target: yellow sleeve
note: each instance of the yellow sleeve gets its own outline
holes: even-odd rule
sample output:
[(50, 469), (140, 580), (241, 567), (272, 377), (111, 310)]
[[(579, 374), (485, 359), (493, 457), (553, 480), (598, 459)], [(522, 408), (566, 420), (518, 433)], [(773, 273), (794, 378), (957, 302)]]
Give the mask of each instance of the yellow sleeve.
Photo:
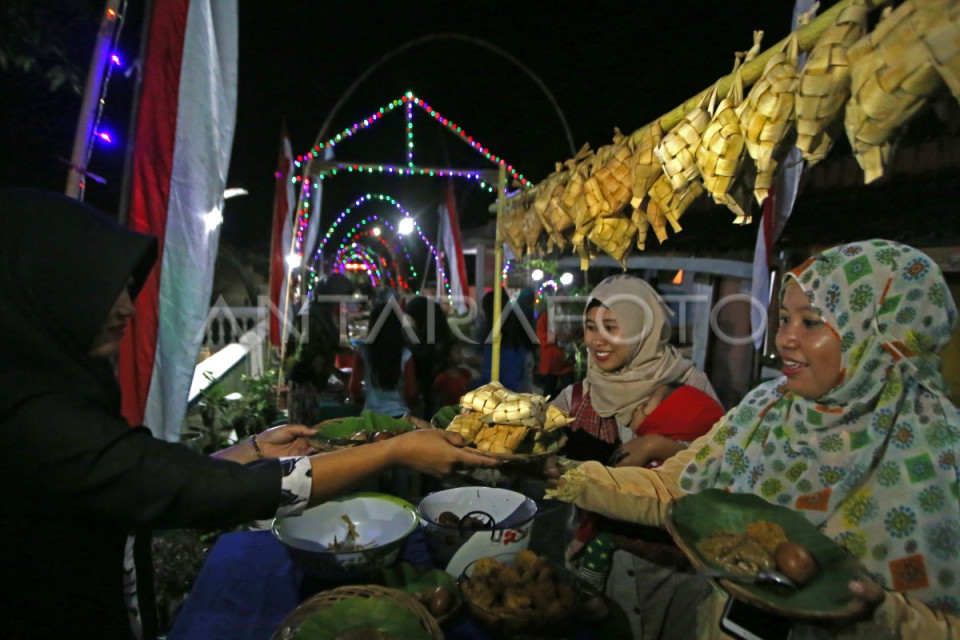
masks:
[(884, 633), (893, 633), (895, 638), (922, 638), (926, 640), (960, 640), (960, 618), (932, 609), (921, 602), (902, 593), (888, 591), (883, 603), (876, 609), (871, 620), (852, 625), (850, 637), (886, 637)]
[(671, 500), (686, 494), (679, 486), (679, 479), (683, 470), (713, 434), (712, 430), (673, 456), (657, 469), (649, 469), (638, 467), (607, 467), (595, 461), (586, 462), (563, 474), (563, 486), (549, 492), (547, 496), (575, 504), (580, 507), (614, 519), (654, 526), (663, 526), (666, 507)]

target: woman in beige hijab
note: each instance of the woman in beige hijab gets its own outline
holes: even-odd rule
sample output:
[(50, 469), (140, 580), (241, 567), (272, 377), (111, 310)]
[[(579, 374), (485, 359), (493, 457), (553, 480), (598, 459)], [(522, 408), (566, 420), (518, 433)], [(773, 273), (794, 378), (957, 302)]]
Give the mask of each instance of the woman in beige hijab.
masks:
[[(571, 414), (574, 418), (564, 455), (570, 459), (633, 466), (654, 465), (684, 449), (687, 443), (708, 430), (722, 411), (707, 377), (670, 344), (672, 313), (654, 288), (640, 278), (624, 274), (606, 278), (591, 291), (583, 318), (584, 338), (588, 354), (587, 379), (564, 389), (552, 403)], [(572, 518), (572, 541), (567, 551), (568, 560), (595, 586), (626, 611), (635, 638), (663, 638), (669, 616), (665, 606), (681, 592), (698, 599), (709, 588), (707, 583), (675, 569), (686, 564), (681, 555), (659, 531), (643, 531), (600, 519), (587, 512), (575, 512)], [(671, 390), (680, 386), (689, 392), (689, 424), (676, 424), (680, 438), (645, 432), (642, 425), (648, 414)], [(671, 624), (679, 633), (683, 634), (683, 624)], [(712, 416), (705, 423), (702, 416)]]

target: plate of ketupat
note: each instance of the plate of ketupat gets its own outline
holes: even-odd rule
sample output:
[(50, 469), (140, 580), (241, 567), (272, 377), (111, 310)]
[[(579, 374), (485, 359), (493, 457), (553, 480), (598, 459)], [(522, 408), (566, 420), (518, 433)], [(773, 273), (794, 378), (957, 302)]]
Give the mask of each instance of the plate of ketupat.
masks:
[(793, 579), (798, 588), (790, 589), (773, 585), (742, 583), (724, 579), (719, 581), (722, 588), (735, 597), (758, 607), (791, 618), (815, 622), (844, 621), (857, 615), (848, 583), (864, 574), (861, 566), (852, 555), (836, 542), (822, 533), (801, 514), (785, 507), (772, 504), (755, 495), (731, 493), (716, 488), (679, 498), (670, 504), (666, 517), (666, 526), (674, 540), (698, 570), (712, 569), (750, 575), (764, 569), (775, 569)]
[(432, 423), (439, 428), (459, 433), (464, 440), (479, 450), (500, 458), (521, 460), (536, 459), (558, 453), (566, 442), (567, 436), (564, 427), (572, 420), (567, 414), (547, 402), (546, 398), (538, 395), (512, 392), (495, 381), (464, 394), (458, 407), (443, 407), (433, 418)]

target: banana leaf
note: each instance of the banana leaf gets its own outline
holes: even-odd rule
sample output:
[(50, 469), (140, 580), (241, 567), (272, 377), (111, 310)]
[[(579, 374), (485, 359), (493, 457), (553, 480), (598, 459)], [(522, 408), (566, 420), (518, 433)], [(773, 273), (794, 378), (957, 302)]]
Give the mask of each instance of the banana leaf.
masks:
[(455, 416), (459, 414), (461, 410), (461, 406), (459, 404), (455, 405), (450, 405), (443, 407), (437, 411), (430, 421), (437, 429), (446, 429)]
[(346, 440), (359, 433), (371, 435), (379, 431), (402, 432), (413, 430), (414, 426), (406, 421), (393, 418), (389, 416), (365, 410), (358, 416), (339, 418), (326, 421), (313, 425), (317, 430), (318, 437), (328, 440)]
[(799, 589), (786, 591), (774, 586), (743, 584), (722, 580), (720, 585), (734, 596), (758, 607), (788, 617), (813, 621), (842, 621), (850, 618), (855, 612), (847, 583), (859, 577), (861, 569), (854, 557), (836, 542), (822, 533), (800, 513), (791, 509), (770, 503), (753, 494), (730, 493), (716, 488), (679, 498), (670, 505), (667, 516), (667, 528), (674, 540), (697, 568), (722, 568), (699, 552), (698, 543), (721, 529), (742, 534), (749, 523), (761, 520), (773, 522), (781, 526), (790, 540), (806, 547), (817, 561), (820, 574)]
[(423, 627), (418, 616), (400, 604), (384, 598), (348, 598), (313, 614), (298, 627), (292, 637), (296, 640), (335, 640), (339, 637), (348, 633), (368, 632), (371, 637), (400, 640), (431, 640), (431, 636)]

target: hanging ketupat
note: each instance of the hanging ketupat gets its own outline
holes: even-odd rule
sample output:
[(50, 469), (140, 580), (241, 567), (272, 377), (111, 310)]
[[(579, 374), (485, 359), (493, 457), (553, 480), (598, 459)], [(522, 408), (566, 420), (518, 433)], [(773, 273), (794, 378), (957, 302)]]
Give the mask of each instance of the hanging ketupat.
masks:
[(826, 157), (842, 128), (841, 112), (850, 94), (850, 79), (848, 59), (848, 49), (863, 36), (866, 30), (868, 10), (864, 3), (857, 2), (845, 8), (838, 14), (834, 24), (825, 30), (809, 54), (800, 74), (795, 100), (797, 140), (796, 147), (800, 149), (809, 167)]
[(629, 202), (632, 195), (632, 178), (631, 165), (632, 151), (626, 142), (626, 138), (616, 127), (614, 131), (613, 144), (609, 147), (605, 147), (606, 151), (602, 165), (597, 168), (593, 175), (608, 206), (608, 210), (612, 213), (618, 212)]
[(883, 176), (891, 151), (891, 138), (895, 130), (919, 110), (943, 81), (930, 59), (926, 46), (921, 39), (918, 29), (941, 18), (951, 0), (926, 0), (922, 3), (907, 0), (877, 24), (873, 31), (850, 48), (848, 55), (851, 80), (851, 96), (847, 103), (844, 124), (854, 154), (864, 173), (864, 182), (869, 183)]
[(917, 29), (921, 39), (929, 52), (931, 61), (955, 98), (960, 101), (960, 5), (956, 2), (947, 2), (941, 12), (926, 11), (918, 17), (922, 22)]
[(633, 135), (628, 138), (628, 144), (634, 144), (634, 152), (629, 160), (632, 180), (630, 186), (632, 197), (630, 203), (635, 209), (657, 179), (663, 173), (663, 168), (655, 152), (663, 137), (663, 130), (658, 120), (642, 131), (639, 135), (639, 139), (635, 144)]
[(604, 216), (594, 221), (588, 236), (588, 240), (625, 267), (625, 257), (630, 248), (637, 230), (635, 225), (625, 216), (619, 214), (612, 216)]
[(707, 105), (715, 104), (717, 87), (715, 83), (710, 92), (705, 94), (701, 104), (688, 112), (680, 122), (664, 136), (654, 151), (662, 166), (663, 173), (667, 176), (674, 190), (680, 192), (691, 182), (699, 178), (700, 173), (696, 163), (696, 152), (701, 143), (702, 136), (712, 117), (712, 113), (707, 109)]
[[(744, 141), (737, 109), (743, 99), (743, 86), (740, 59), (741, 54), (737, 54), (730, 93), (715, 108), (712, 103), (708, 108), (714, 115), (705, 130), (696, 153), (697, 166), (703, 179), (704, 186), (717, 204), (724, 204), (736, 214), (734, 224), (746, 224), (751, 220), (744, 208), (729, 195), (730, 188), (739, 174), (744, 151)], [(755, 32), (755, 49), (761, 36), (763, 32)]]
[(704, 190), (702, 184), (699, 179), (689, 182), (679, 191), (674, 190), (669, 179), (666, 174), (662, 174), (649, 190), (649, 200), (646, 204), (646, 217), (653, 228), (661, 245), (667, 238), (666, 223), (670, 224), (675, 233), (682, 230), (679, 219), (694, 200), (702, 194)]
[(561, 231), (557, 229), (555, 224), (549, 213), (553, 196), (558, 186), (562, 191), (561, 181), (563, 175), (558, 171), (550, 175), (538, 186), (531, 208), (536, 215), (548, 237), (547, 252), (551, 251), (554, 246), (562, 250), (566, 243)]
[[(769, 194), (778, 161), (778, 151), (782, 149), (786, 151), (793, 146), (792, 137), (795, 131), (795, 92), (799, 80), (798, 61), (798, 33), (795, 29), (788, 38), (784, 48), (769, 59), (759, 80), (753, 85), (740, 108), (740, 121), (747, 153), (756, 163), (757, 173), (753, 190), (758, 204), (762, 204)], [(809, 14), (803, 14), (797, 22), (802, 27), (809, 19)]]
[(557, 178), (551, 190), (545, 216), (553, 230), (551, 234), (560, 249), (564, 249), (567, 241), (566, 233), (574, 227), (574, 219), (562, 204), (562, 200), (569, 178), (569, 172), (560, 172), (561, 164), (557, 163)]

